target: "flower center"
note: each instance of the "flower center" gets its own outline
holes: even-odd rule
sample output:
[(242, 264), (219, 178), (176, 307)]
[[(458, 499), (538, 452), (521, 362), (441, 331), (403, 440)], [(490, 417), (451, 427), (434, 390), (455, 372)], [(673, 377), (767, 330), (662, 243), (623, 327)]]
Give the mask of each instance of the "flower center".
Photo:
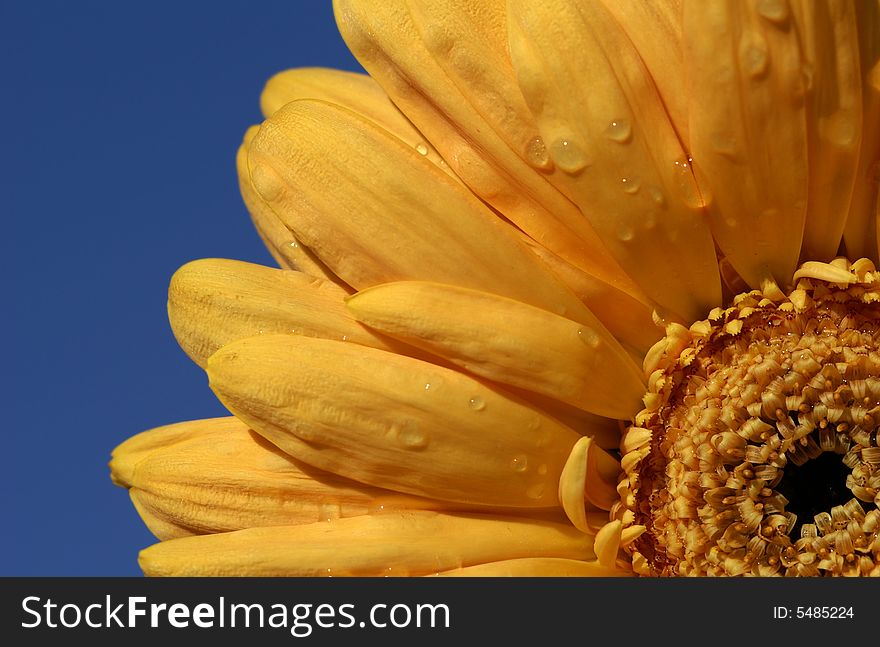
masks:
[(621, 502), (611, 513), (626, 525), (640, 524), (648, 530), (629, 546), (635, 571), (648, 575), (880, 575), (880, 453), (877, 430), (880, 418), (880, 277), (868, 261), (854, 263), (818, 264), (797, 273), (798, 287), (787, 297), (774, 287), (737, 296), (731, 309), (713, 311), (708, 319), (687, 328), (673, 325), (645, 361), (650, 375), (646, 406), (623, 438)]

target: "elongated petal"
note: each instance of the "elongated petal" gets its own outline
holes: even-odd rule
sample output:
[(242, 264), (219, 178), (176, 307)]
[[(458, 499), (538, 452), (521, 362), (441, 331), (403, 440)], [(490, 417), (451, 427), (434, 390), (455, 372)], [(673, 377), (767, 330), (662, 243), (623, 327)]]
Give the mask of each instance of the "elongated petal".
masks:
[(595, 560), (573, 560), (569, 559), (541, 557), (537, 558), (525, 558), (481, 564), (438, 573), (442, 577), (629, 577), (633, 575), (632, 571), (615, 568), (607, 568), (601, 565)]
[(334, 6), (340, 30), (352, 52), (414, 124), (434, 144), (456, 174), (477, 194), (540, 244), (599, 279), (626, 292), (635, 290), (630, 279), (601, 243), (594, 230), (568, 198), (547, 182), (547, 176), (556, 172), (515, 81), (504, 40), (505, 9), (503, 0), (477, 3), (393, 0), (376, 4), (367, 0), (335, 0)]
[(656, 86), (680, 140), (688, 147), (688, 107), (683, 75), (684, 55), (682, 27), (682, 10), (683, 0), (602, 0), (603, 5), (614, 17), (638, 52)]
[[(588, 513), (597, 509), (609, 510), (618, 499), (616, 489), (620, 469), (604, 471), (599, 466), (612, 465), (617, 462), (613, 457), (596, 445), (590, 437), (584, 437), (576, 443), (564, 466), (559, 483), (559, 497), (565, 513), (574, 526), (585, 533), (592, 533), (588, 519)], [(596, 507), (588, 512), (585, 499)]]
[(212, 389), (232, 412), (287, 453), (314, 466), (375, 486), (444, 500), (489, 505), (521, 507), (550, 507), (558, 505), (556, 486), (566, 455), (580, 436), (539, 411), (462, 373), (391, 353), (339, 342), (295, 336), (264, 335), (231, 343), (209, 358), (207, 371)]
[(595, 541), (595, 549), (597, 556), (598, 563), (607, 568), (613, 568), (616, 562), (621, 540), (622, 524), (618, 519), (607, 524), (596, 534)]
[(258, 130), (258, 126), (253, 126), (246, 131), (242, 144), (237, 151), (236, 162), (240, 192), (257, 231), (267, 248), (280, 267), (299, 270), (312, 276), (324, 278), (346, 288), (348, 287), (309, 250), (299, 242), (291, 231), (260, 196), (253, 185), (247, 165), (248, 149)]
[(291, 270), (278, 270), (244, 262), (220, 259), (205, 259), (189, 263), (178, 270), (171, 280), (168, 297), (169, 318), (176, 338), (182, 347), (197, 364), (204, 367), (209, 356), (231, 341), (261, 334), (290, 333), (340, 340), (401, 352), (403, 345), (393, 340), (379, 336), (355, 321), (345, 307), (346, 291), (331, 282)]
[(261, 96), (261, 107), (265, 117), (269, 117), (289, 102), (300, 99), (316, 99), (344, 107), (371, 121), (409, 145), (424, 157), (454, 177), (452, 171), (433, 146), (394, 105), (381, 87), (368, 75), (325, 68), (299, 68), (284, 71), (272, 77), (268, 82)]
[[(444, 509), (442, 502), (407, 496), (357, 483), (297, 462), (233, 417), (179, 423), (145, 432), (139, 437), (158, 437), (149, 453), (125, 444), (114, 452), (111, 468), (115, 480), (127, 488), (149, 528), (162, 540), (182, 536), (230, 531), (263, 526), (293, 525), (366, 514), (388, 505), (413, 509)], [(172, 431), (177, 440), (168, 443)]]
[(640, 362), (645, 353), (662, 335), (662, 329), (654, 324), (652, 310), (647, 304), (647, 299), (636, 298), (629, 294), (597, 279), (559, 257), (540, 245), (531, 241), (526, 244), (600, 320), (603, 324)]
[(264, 123), (249, 149), (250, 174), (258, 191), (290, 229), (338, 276), (359, 289), (391, 281), (424, 278), (493, 292), (542, 307), (590, 325), (600, 325), (593, 314), (518, 240), (515, 234), (468, 191), (396, 137), (342, 107), (304, 99), (287, 104)]
[(258, 528), (228, 533), (176, 539), (151, 546), (140, 553), (139, 563), (147, 576), (413, 576), (433, 574), (459, 567), (509, 559), (540, 557), (571, 559), (593, 559), (592, 538), (565, 524), (511, 518), (445, 514), (429, 512), (410, 512), (362, 516), (291, 527)]
[(555, 180), (565, 185), (606, 246), (651, 299), (673, 315), (692, 320), (720, 302), (720, 282), (712, 238), (702, 212), (703, 200), (692, 174), (689, 161), (656, 88), (634, 46), (599, 0), (576, 3), (565, 0), (537, 3), (522, 0), (509, 1), (510, 52), (523, 93), (536, 119), (553, 161), (564, 173)]
[(482, 377), (552, 397), (594, 413), (612, 418), (629, 418), (638, 411), (645, 386), (639, 368), (606, 330), (589, 328), (573, 321), (523, 303), (483, 292), (434, 283), (408, 281), (381, 285), (360, 292), (348, 299), (347, 306), (358, 320), (382, 332), (441, 356)]
[(732, 0), (710, 0), (684, 4), (685, 57), (690, 101), (690, 140), (698, 179), (710, 209), (713, 233), (723, 253), (742, 278), (755, 289), (771, 278), (783, 286), (788, 285), (798, 262), (805, 223), (809, 171), (803, 55), (788, 4)]
[(862, 140), (862, 80), (859, 67), (859, 41), (854, 3), (843, 0), (800, 0), (792, 3), (792, 10), (801, 36), (811, 89), (807, 103), (809, 188), (802, 254), (804, 260), (828, 261), (837, 256), (851, 202)]
[(855, 184), (844, 236), (847, 252), (850, 258), (868, 257), (878, 262), (877, 237), (875, 209), (880, 213), (880, 201), (876, 198), (880, 187), (880, 0), (867, 0), (855, 3), (859, 33), (860, 67), (862, 78), (862, 138)]

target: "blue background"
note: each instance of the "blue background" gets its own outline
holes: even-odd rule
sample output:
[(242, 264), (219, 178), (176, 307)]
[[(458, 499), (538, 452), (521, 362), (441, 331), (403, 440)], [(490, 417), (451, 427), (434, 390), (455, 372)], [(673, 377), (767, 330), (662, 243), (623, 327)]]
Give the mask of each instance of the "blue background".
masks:
[(225, 414), (200, 371), (177, 346), (166, 320), (166, 284), (178, 266), (200, 257), (222, 257), (272, 264), (252, 227), (237, 190), (234, 156), (246, 127), (260, 120), (258, 97), (263, 83), (274, 73), (288, 67), (315, 65), (360, 70), (336, 30), (329, 0), (238, 2), (3, 2), (0, 6), (0, 81), (2, 257), (2, 365), (0, 387), (4, 411), (0, 527), (0, 576), (137, 576), (136, 552), (155, 541), (136, 515), (125, 490), (111, 485), (107, 463), (112, 448), (136, 432), (171, 422)]

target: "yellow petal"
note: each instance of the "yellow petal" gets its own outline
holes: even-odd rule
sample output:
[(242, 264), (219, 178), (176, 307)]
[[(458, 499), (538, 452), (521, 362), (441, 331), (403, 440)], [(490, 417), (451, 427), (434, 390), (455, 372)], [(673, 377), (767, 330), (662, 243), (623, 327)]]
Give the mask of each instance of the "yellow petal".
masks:
[(877, 196), (880, 180), (880, 95), (880, 0), (868, 0), (863, 2), (855, 2), (859, 34), (860, 66), (862, 77), (862, 138), (855, 184), (844, 236), (848, 255), (852, 258), (868, 257), (878, 262), (877, 237), (876, 230), (878, 219), (875, 215), (875, 209), (880, 214), (880, 200)]
[(432, 574), (464, 566), (518, 558), (549, 557), (568, 559), (593, 559), (591, 538), (564, 524), (514, 518), (481, 517), (474, 515), (455, 515), (427, 512), (409, 512), (361, 516), (299, 526), (259, 528), (227, 533), (175, 539), (151, 546), (140, 553), (139, 564), (147, 576), (415, 576)]
[(451, 170), (431, 144), (396, 107), (378, 84), (368, 75), (326, 68), (299, 68), (285, 71), (275, 75), (269, 80), (261, 96), (261, 108), (267, 118), (289, 102), (300, 99), (315, 99), (342, 106), (375, 123), (386, 131), (392, 133), (434, 164), (454, 176)]
[(576, 3), (564, 0), (536, 3), (525, 0), (510, 0), (510, 52), (523, 91), (555, 163), (564, 172), (553, 180), (565, 185), (606, 246), (645, 293), (671, 314), (693, 320), (721, 301), (720, 282), (713, 242), (702, 210), (703, 200), (698, 190), (686, 154), (671, 123), (660, 96), (633, 44), (598, 0)]
[(265, 122), (249, 148), (250, 174), (258, 191), (295, 235), (337, 275), (358, 289), (396, 280), (429, 279), (494, 292), (557, 312), (576, 320), (594, 319), (585, 306), (519, 241), (512, 230), (465, 189), (401, 140), (344, 108), (317, 101), (298, 100), (286, 105)]
[(603, 5), (613, 16), (632, 42), (655, 84), (679, 138), (688, 147), (688, 107), (683, 75), (684, 58), (682, 26), (682, 10), (683, 0), (653, 0), (646, 2), (639, 0), (602, 0)]
[(607, 568), (613, 568), (616, 562), (621, 540), (622, 524), (618, 519), (605, 525), (595, 536), (595, 549), (598, 563)]
[(505, 9), (503, 0), (479, 3), (391, 0), (379, 3), (362, 0), (334, 0), (334, 6), (340, 31), (352, 52), (414, 124), (434, 144), (455, 173), (479, 196), (541, 245), (597, 278), (628, 293), (639, 291), (602, 244), (593, 229), (568, 198), (546, 181), (555, 171), (515, 80), (505, 45)]
[(645, 388), (639, 368), (604, 327), (589, 327), (521, 302), (478, 291), (435, 283), (408, 281), (381, 285), (360, 292), (347, 300), (347, 306), (358, 320), (377, 330), (441, 356), (479, 376), (558, 399), (585, 410), (611, 418), (628, 418), (638, 412)]
[(801, 257), (807, 260), (828, 261), (837, 255), (852, 197), (862, 138), (862, 105), (858, 34), (854, 3), (843, 0), (801, 0), (791, 4), (800, 35), (812, 89), (807, 102), (807, 123), (809, 174), (809, 188), (804, 236)]
[[(276, 448), (235, 418), (219, 418), (181, 423), (144, 432), (138, 437), (146, 442), (156, 436), (152, 451), (132, 450), (123, 445), (115, 451), (111, 465), (115, 480), (129, 489), (136, 506), (150, 529), (162, 540), (187, 535), (222, 532), (262, 526), (293, 525), (366, 514), (386, 505), (416, 509), (443, 509), (441, 502), (405, 496), (360, 484), (297, 462)], [(166, 442), (173, 431), (177, 441)]]
[(741, 2), (737, 0), (717, 0), (684, 4), (685, 59), (690, 101), (690, 141), (698, 181), (708, 204), (714, 237), (732, 266), (749, 285), (758, 289), (766, 279), (774, 279), (780, 286), (788, 285), (798, 263), (804, 228), (809, 177), (803, 56), (789, 9), (785, 3)]
[(242, 144), (237, 151), (236, 162), (240, 191), (258, 233), (269, 251), (278, 264), (283, 268), (300, 270), (312, 276), (324, 278), (345, 287), (344, 283), (334, 274), (309, 250), (299, 242), (290, 230), (259, 195), (253, 185), (247, 165), (248, 148), (258, 130), (258, 126), (253, 126), (246, 131)]
[(640, 362), (645, 353), (662, 335), (662, 329), (654, 324), (647, 298), (642, 296), (637, 298), (590, 275), (532, 241), (526, 241), (527, 245), (594, 314), (622, 345)]
[(559, 483), (559, 498), (566, 515), (575, 527), (586, 533), (595, 534), (588, 519), (588, 511), (585, 503), (585, 499), (600, 509), (607, 511), (618, 501), (617, 486), (620, 469), (615, 458), (596, 445), (591, 438), (585, 437), (578, 441), (572, 450), (565, 464)]
[(590, 561), (543, 557), (541, 558), (525, 558), (481, 564), (438, 573), (442, 577), (631, 577), (633, 572), (617, 568), (607, 568), (600, 565), (595, 559)]
[(391, 353), (339, 342), (288, 335), (265, 335), (231, 343), (209, 358), (207, 369), (211, 387), (226, 406), (252, 428), (291, 455), (314, 466), (375, 486), (444, 500), (489, 505), (523, 507), (550, 507), (558, 505), (556, 489), (564, 461), (579, 435), (538, 410), (462, 373)]
[(176, 338), (182, 347), (197, 364), (204, 367), (208, 358), (222, 346), (232, 341), (261, 334), (286, 333), (333, 339), (410, 354), (414, 350), (388, 338), (377, 335), (354, 320), (343, 303), (347, 292), (331, 282), (291, 270), (280, 270), (243, 262), (223, 259), (204, 259), (187, 263), (175, 273), (170, 284), (168, 296), (169, 319)]

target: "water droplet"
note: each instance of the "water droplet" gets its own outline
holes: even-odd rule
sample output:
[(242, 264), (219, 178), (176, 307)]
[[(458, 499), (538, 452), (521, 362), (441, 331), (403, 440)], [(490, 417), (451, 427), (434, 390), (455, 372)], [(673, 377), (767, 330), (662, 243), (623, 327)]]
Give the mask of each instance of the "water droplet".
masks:
[(631, 195), (638, 193), (640, 186), (640, 180), (636, 175), (631, 177), (625, 177), (621, 179), (621, 184), (622, 182), (624, 192)]
[(819, 131), (822, 137), (828, 141), (842, 148), (849, 148), (855, 143), (856, 137), (856, 127), (854, 122), (846, 112), (839, 111), (828, 117), (820, 119), (819, 126)]
[(682, 157), (674, 162), (673, 174), (674, 185), (683, 203), (688, 207), (694, 209), (698, 209), (703, 207), (703, 201), (696, 183), (692, 170), (692, 158), (688, 157)]
[(628, 120), (624, 119), (614, 119), (605, 130), (606, 137), (618, 143), (626, 143), (630, 141), (632, 137), (632, 129)]
[(330, 521), (334, 519), (339, 519), (341, 516), (341, 507), (335, 503), (323, 503), (319, 506), (318, 521)]
[(540, 136), (536, 136), (527, 143), (525, 151), (525, 156), (528, 163), (532, 166), (541, 169), (549, 169), (551, 166), (551, 160), (544, 141)]
[(472, 410), (477, 411), (481, 411), (485, 409), (486, 405), (485, 401), (479, 396), (474, 396), (469, 399), (468, 405)]
[(759, 0), (756, 7), (758, 14), (775, 25), (782, 26), (788, 21), (789, 15), (788, 8), (785, 0)]
[(540, 464), (537, 469), (537, 473), (540, 475), (546, 475), (548, 471), (548, 468), (546, 464)]
[(541, 481), (530, 486), (526, 491), (526, 496), (531, 499), (536, 500), (540, 499), (544, 496), (545, 488), (545, 484)]
[(251, 176), (252, 182), (254, 187), (261, 197), (268, 202), (276, 200), (280, 197), (283, 192), (284, 186), (283, 182), (274, 169), (265, 164), (258, 164), (252, 169)]
[(662, 191), (659, 187), (655, 186), (651, 186), (647, 189), (650, 197), (653, 202), (657, 205), (661, 207), (665, 206), (666, 202), (664, 195)]
[(591, 328), (586, 326), (582, 326), (577, 330), (578, 337), (581, 341), (583, 343), (594, 350), (599, 348), (601, 344), (601, 336), (596, 331)]
[(343, 334), (341, 338), (341, 339), (343, 342), (347, 342), (348, 340), (348, 335), (344, 334)]
[(735, 138), (728, 132), (721, 130), (710, 133), (710, 143), (714, 152), (735, 162), (738, 158), (738, 149)]
[(423, 143), (419, 143), (415, 145), (415, 150), (420, 154), (424, 156), (428, 155), (428, 150), (427, 146)]
[(633, 227), (627, 224), (622, 223), (618, 225), (616, 232), (617, 239), (622, 242), (629, 242), (633, 240), (635, 236), (635, 231)]
[(526, 455), (522, 454), (518, 454), (511, 460), (510, 464), (510, 468), (515, 472), (520, 473), (525, 473), (528, 469), (528, 460)]
[(560, 169), (570, 174), (576, 174), (582, 171), (588, 164), (588, 160), (583, 150), (575, 143), (571, 139), (565, 138), (556, 139), (551, 145), (550, 154)]
[(764, 75), (768, 69), (769, 61), (769, 56), (766, 43), (760, 35), (753, 33), (746, 37), (741, 44), (739, 55), (741, 63), (747, 74), (754, 78), (758, 78)]
[(396, 436), (399, 443), (404, 447), (408, 449), (423, 449), (428, 446), (429, 439), (426, 433), (420, 429), (414, 421), (407, 421), (402, 427), (397, 430)]

